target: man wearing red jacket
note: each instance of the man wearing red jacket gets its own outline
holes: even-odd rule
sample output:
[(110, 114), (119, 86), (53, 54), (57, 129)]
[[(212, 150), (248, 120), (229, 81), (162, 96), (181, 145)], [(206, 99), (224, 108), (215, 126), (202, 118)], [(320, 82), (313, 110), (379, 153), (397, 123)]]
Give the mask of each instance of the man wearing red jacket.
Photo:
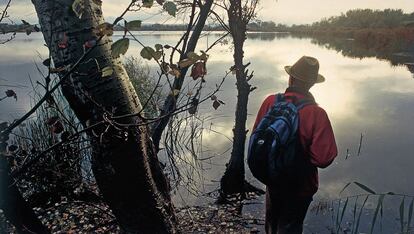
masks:
[[(317, 192), (318, 186), (318, 168), (325, 168), (331, 164), (337, 154), (337, 148), (332, 128), (328, 117), (325, 111), (315, 103), (304, 106), (299, 112), (299, 119), (298, 136), (300, 143), (298, 147), (302, 148), (297, 151), (302, 153), (304, 158), (309, 162), (308, 167), (298, 188), (292, 189), (293, 188), (284, 189), (268, 186), (266, 196), (266, 222), (265, 227), (267, 233), (288, 234), (298, 234), (302, 233), (303, 227), (303, 221), (313, 196)], [(305, 99), (315, 100), (309, 90), (314, 84), (323, 82), (325, 78), (319, 74), (319, 63), (317, 59), (307, 56), (303, 56), (292, 66), (286, 66), (285, 69), (289, 76), (289, 85), (284, 94), (285, 98), (289, 101)], [(271, 108), (275, 101), (275, 95), (270, 95), (263, 102), (258, 113), (253, 129), (254, 130), (264, 116)]]

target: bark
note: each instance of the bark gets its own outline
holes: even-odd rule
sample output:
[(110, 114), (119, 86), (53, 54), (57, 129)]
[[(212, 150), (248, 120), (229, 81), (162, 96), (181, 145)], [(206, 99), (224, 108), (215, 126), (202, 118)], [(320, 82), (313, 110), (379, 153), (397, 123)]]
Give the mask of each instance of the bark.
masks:
[(235, 125), (233, 129), (233, 146), (229, 163), (227, 165), (226, 170), (221, 180), (221, 190), (225, 195), (242, 192), (244, 191), (245, 179), (244, 155), (246, 136), (246, 128), (247, 110), (248, 98), (250, 91), (250, 86), (248, 83), (248, 71), (246, 71), (247, 65), (243, 64), (244, 53), (243, 48), (246, 37), (246, 27), (247, 23), (243, 21), (243, 14), (240, 0), (231, 0), (228, 12), (230, 32), (233, 38), (234, 48), (234, 52), (233, 56), (235, 64), (234, 67), (236, 72), (237, 100), (235, 116)]
[[(50, 233), (37, 217), (32, 208), (24, 199), (18, 189), (16, 185), (10, 175), (10, 167), (6, 159), (5, 151), (7, 146), (6, 142), (8, 137), (6, 136), (0, 136), (3, 139), (0, 139), (0, 209), (3, 210), (5, 216), (8, 221), (15, 226), (16, 230), (20, 233)], [(0, 129), (0, 133), (1, 131), (4, 129)]]
[[(168, 123), (170, 119), (171, 115), (170, 115), (176, 108), (176, 100), (178, 99), (179, 93), (175, 94), (172, 91), (172, 94), (168, 95), (165, 101), (161, 110), (160, 116), (165, 116), (158, 121), (153, 129), (152, 138), (157, 151), (159, 150), (159, 146), (162, 134)], [(200, 16), (198, 21), (192, 33), (187, 46), (186, 51), (180, 55), (180, 60), (187, 58), (187, 53), (192, 52), (195, 50), (198, 40), (207, 20), (210, 10), (212, 6), (213, 0), (206, 0), (205, 4), (200, 7)], [(173, 90), (181, 90), (183, 83), (189, 67), (185, 67), (180, 70), (180, 76), (174, 80), (173, 86)]]
[[(142, 125), (143, 119), (136, 117), (118, 119), (117, 124), (124, 124), (128, 126), (116, 128), (108, 121), (106, 125), (88, 132), (92, 147), (92, 169), (100, 191), (112, 210), (123, 231), (130, 233), (171, 233), (176, 232), (174, 212), (169, 193), (168, 183), (162, 171), (148, 133), (147, 127)], [(105, 36), (99, 44), (80, 65), (78, 69), (62, 84), (62, 91), (69, 104), (84, 127), (92, 125), (103, 120), (105, 116), (118, 116), (135, 113), (141, 111), (141, 105), (137, 95), (119, 58), (111, 58), (111, 39)], [(32, 0), (37, 12), (45, 41), (51, 53), (55, 67), (62, 67), (73, 64), (84, 54), (85, 49), (83, 45), (88, 41), (96, 40), (97, 36), (94, 30), (104, 22), (99, 1), (85, 0), (85, 9), (80, 20), (74, 13), (72, 9), (73, 0)], [(114, 72), (108, 77), (102, 77), (101, 69), (110, 66)]]

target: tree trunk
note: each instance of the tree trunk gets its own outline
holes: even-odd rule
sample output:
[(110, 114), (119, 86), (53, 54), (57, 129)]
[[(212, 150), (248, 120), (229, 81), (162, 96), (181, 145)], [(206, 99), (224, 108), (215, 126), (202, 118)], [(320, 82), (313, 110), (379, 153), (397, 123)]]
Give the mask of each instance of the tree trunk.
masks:
[[(152, 138), (157, 151), (159, 150), (159, 146), (162, 134), (168, 123), (170, 119), (170, 114), (175, 111), (176, 105), (176, 100), (178, 99), (179, 93), (172, 92), (166, 99), (161, 110), (160, 116), (165, 116), (158, 121), (153, 129)], [(198, 21), (193, 31), (186, 49), (183, 54), (180, 55), (180, 60), (187, 58), (187, 53), (194, 52), (199, 38), (209, 14), (210, 10), (212, 6), (213, 0), (206, 0), (205, 4), (200, 7), (200, 16)], [(183, 83), (189, 67), (185, 67), (180, 70), (180, 76), (176, 79), (174, 79), (173, 90), (181, 90)]]
[[(116, 124), (109, 120), (107, 124), (88, 132), (92, 147), (92, 169), (100, 191), (112, 210), (123, 230), (128, 233), (171, 233), (176, 232), (174, 212), (169, 193), (168, 183), (162, 171), (152, 144), (148, 134), (147, 127), (142, 125), (143, 121), (140, 117), (121, 118)], [(78, 69), (62, 84), (62, 91), (69, 104), (84, 127), (89, 126), (104, 120), (104, 116), (118, 116), (140, 112), (142, 107), (128, 76), (120, 60), (111, 57), (111, 39), (105, 36), (99, 44), (80, 65)], [(99, 1), (85, 0), (83, 13), (80, 20), (72, 10), (73, 0), (32, 0), (38, 15), (44, 38), (53, 58), (54, 66), (58, 68), (73, 64), (84, 54), (85, 46), (97, 40), (96, 28), (104, 22)], [(112, 68), (113, 72), (110, 76), (102, 77), (102, 69), (107, 67)]]
[[(0, 209), (2, 209), (6, 218), (10, 223), (14, 225), (18, 233), (37, 233), (41, 234), (46, 233), (50, 233), (46, 228), (40, 221), (28, 203), (23, 198), (14, 181), (10, 176), (10, 168), (8, 163), (6, 159), (6, 155), (4, 154), (6, 150), (8, 137), (6, 136), (0, 136), (0, 205)], [(0, 127), (0, 131), (5, 130), (1, 127), (5, 127), (2, 123)]]
[(221, 180), (221, 190), (225, 195), (242, 192), (244, 191), (245, 174), (244, 163), (244, 155), (246, 135), (246, 128), (247, 110), (248, 98), (250, 91), (250, 86), (247, 79), (248, 75), (246, 69), (247, 66), (243, 64), (244, 53), (243, 48), (246, 37), (246, 24), (243, 20), (242, 8), (240, 0), (231, 0), (228, 12), (230, 32), (233, 38), (234, 48), (234, 53), (233, 55), (235, 64), (234, 68), (236, 72), (236, 84), (238, 93), (235, 116), (235, 125), (233, 131), (233, 146), (229, 163), (227, 165), (226, 170)]

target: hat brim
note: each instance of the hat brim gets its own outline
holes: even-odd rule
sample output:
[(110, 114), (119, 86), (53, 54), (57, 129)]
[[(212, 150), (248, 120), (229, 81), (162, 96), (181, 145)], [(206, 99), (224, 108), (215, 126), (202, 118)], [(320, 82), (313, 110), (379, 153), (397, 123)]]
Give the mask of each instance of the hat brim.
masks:
[[(291, 68), (293, 67), (291, 66), (285, 66), (285, 71), (290, 75), (296, 79), (300, 80), (307, 83), (312, 83), (307, 80), (302, 79), (294, 74), (293, 75)], [(318, 75), (318, 76), (315, 82), (313, 83), (321, 83), (325, 81), (325, 77), (323, 75), (319, 74)]]

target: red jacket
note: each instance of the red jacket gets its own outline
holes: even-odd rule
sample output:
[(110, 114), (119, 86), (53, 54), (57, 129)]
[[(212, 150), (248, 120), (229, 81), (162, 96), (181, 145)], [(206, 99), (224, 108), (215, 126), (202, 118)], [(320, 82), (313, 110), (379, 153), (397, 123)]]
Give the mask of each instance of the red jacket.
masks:
[[(311, 196), (317, 192), (318, 188), (318, 172), (317, 168), (324, 168), (330, 165), (337, 155), (337, 148), (332, 128), (328, 117), (324, 109), (323, 109), (316, 104), (312, 104), (304, 107), (299, 111), (299, 126), (298, 130), (299, 138), (304, 150), (305, 156), (310, 158), (310, 162), (315, 166), (310, 173), (305, 182), (303, 188), (300, 189), (300, 196)], [(253, 130), (256, 128), (260, 121), (273, 105), (275, 100), (275, 95), (269, 95), (264, 101), (261, 106), (257, 115)], [(310, 93), (304, 94), (293, 88), (288, 88), (285, 93), (285, 97), (294, 96), (299, 99), (307, 97), (313, 98)]]

